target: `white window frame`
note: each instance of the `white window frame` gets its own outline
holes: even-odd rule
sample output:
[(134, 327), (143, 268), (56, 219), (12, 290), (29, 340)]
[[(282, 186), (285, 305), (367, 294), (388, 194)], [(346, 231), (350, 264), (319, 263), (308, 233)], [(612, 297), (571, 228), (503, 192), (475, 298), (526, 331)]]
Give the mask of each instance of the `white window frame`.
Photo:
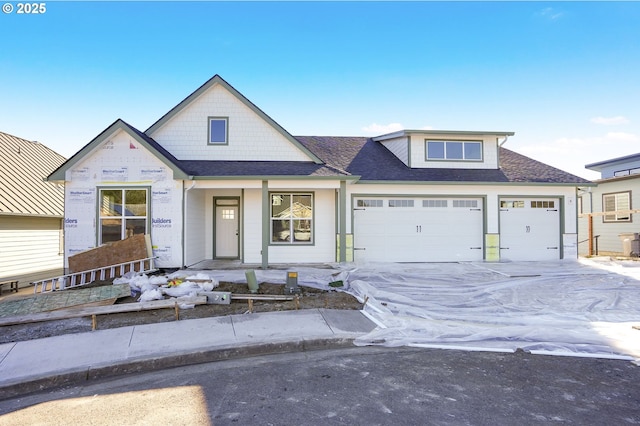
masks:
[[(217, 117), (209, 116), (207, 122), (207, 141), (208, 145), (218, 146), (221, 145), (228, 145), (229, 125), (229, 117)], [(213, 135), (211, 130), (212, 122), (224, 122), (224, 137), (222, 140), (216, 139), (217, 140), (212, 140)]]
[[(425, 159), (428, 161), (453, 161), (476, 162), (482, 162), (484, 158), (483, 140), (447, 140), (425, 139)], [(429, 156), (429, 143), (442, 143), (444, 151), (442, 157)], [(466, 158), (466, 145), (471, 145), (476, 144), (480, 146), (480, 158)], [(451, 158), (452, 147), (449, 147), (449, 144), (462, 144), (462, 158)]]
[[(631, 191), (624, 191), (622, 192), (610, 193), (602, 195), (602, 209), (603, 213), (628, 210), (632, 210), (631, 201)], [(623, 213), (621, 214), (613, 213), (603, 215), (603, 223), (632, 222), (632, 217), (630, 213)], [(607, 203), (611, 204), (613, 201), (613, 209), (607, 209)]]
[[(120, 241), (129, 237), (126, 224), (128, 220), (136, 220), (145, 219), (145, 234), (149, 233), (151, 219), (150, 214), (150, 196), (151, 192), (149, 187), (98, 187), (98, 200), (97, 210), (98, 220), (97, 239), (98, 245), (103, 245), (103, 220), (121, 220), (121, 224)], [(147, 213), (143, 216), (126, 214), (126, 191), (146, 191), (145, 201), (146, 203), (145, 209)], [(103, 214), (103, 191), (122, 191), (122, 198), (121, 211), (119, 215), (107, 214)]]

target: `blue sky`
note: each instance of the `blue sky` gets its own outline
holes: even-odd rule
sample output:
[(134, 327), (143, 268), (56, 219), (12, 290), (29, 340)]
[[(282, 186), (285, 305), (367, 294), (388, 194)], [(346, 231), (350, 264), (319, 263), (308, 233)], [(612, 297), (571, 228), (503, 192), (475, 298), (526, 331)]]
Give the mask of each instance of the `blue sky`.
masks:
[(584, 169), (584, 164), (640, 152), (640, 2), (116, 2), (46, 2), (46, 13), (38, 15), (16, 14), (17, 1), (1, 1), (14, 5), (13, 13), (0, 13), (0, 131), (41, 142), (68, 158), (119, 117), (143, 131), (212, 76), (219, 74), (293, 135), (373, 136), (402, 128), (418, 129), (515, 131), (505, 147), (583, 177), (595, 178), (599, 175)]

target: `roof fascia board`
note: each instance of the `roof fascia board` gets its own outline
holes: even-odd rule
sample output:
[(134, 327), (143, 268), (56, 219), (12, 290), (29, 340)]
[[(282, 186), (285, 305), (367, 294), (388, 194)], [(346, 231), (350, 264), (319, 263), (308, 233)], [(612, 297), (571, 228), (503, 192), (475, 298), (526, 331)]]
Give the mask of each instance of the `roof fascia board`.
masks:
[(217, 84), (221, 85), (245, 105), (264, 120), (296, 147), (305, 153), (315, 164), (323, 164), (323, 161), (305, 147), (281, 126), (259, 108), (227, 82), (223, 78), (216, 74), (163, 116), (144, 132), (146, 134), (150, 136), (154, 132), (160, 128), (176, 115), (193, 102), (204, 93)]
[(442, 135), (453, 136), (457, 135), (462, 136), (496, 136), (498, 137), (511, 136), (515, 135), (515, 132), (495, 131), (466, 131), (444, 130), (414, 130), (408, 129), (374, 137), (371, 139), (375, 141), (382, 141), (386, 140), (414, 134), (427, 135), (435, 135), (433, 136)]
[(174, 174), (174, 179), (186, 179), (191, 178), (172, 162), (159, 152), (155, 148), (142, 138), (123, 121), (119, 118), (111, 125), (53, 172), (45, 180), (54, 182), (58, 181), (63, 182), (66, 180), (66, 171), (71, 168), (89, 155), (104, 142), (114, 135), (118, 130), (122, 130), (132, 137), (172, 170)]
[(626, 156), (620, 157), (598, 162), (593, 163), (585, 165), (585, 168), (596, 171), (601, 171), (602, 166), (612, 166), (620, 163), (624, 163), (633, 160), (640, 160), (640, 154), (633, 154)]

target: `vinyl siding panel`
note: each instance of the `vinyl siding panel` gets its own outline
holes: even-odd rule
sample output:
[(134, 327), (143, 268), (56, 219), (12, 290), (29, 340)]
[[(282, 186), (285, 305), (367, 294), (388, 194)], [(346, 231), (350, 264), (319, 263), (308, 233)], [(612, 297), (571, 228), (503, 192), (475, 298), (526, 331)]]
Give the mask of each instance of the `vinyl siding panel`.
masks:
[[(631, 214), (631, 222), (604, 222), (603, 216), (594, 216), (593, 221), (593, 235), (598, 237), (598, 248), (600, 254), (623, 254), (623, 244), (619, 234), (626, 234), (640, 232), (640, 213)], [(596, 212), (603, 212), (603, 194), (607, 194), (631, 191), (631, 209), (636, 209), (640, 208), (640, 175), (636, 178), (628, 178), (607, 182), (600, 182), (597, 187), (591, 188), (591, 192), (583, 192), (582, 199), (583, 213)], [(588, 218), (580, 218), (580, 223), (581, 227), (580, 232), (579, 241), (583, 241), (588, 239)], [(580, 243), (580, 254), (587, 254), (588, 250), (588, 242)]]
[(60, 252), (61, 248), (60, 236), (61, 219), (54, 218), (21, 217), (15, 216), (1, 216), (0, 221), (0, 279), (13, 278), (19, 278), (22, 285), (38, 278), (54, 276), (63, 273), (63, 257)]

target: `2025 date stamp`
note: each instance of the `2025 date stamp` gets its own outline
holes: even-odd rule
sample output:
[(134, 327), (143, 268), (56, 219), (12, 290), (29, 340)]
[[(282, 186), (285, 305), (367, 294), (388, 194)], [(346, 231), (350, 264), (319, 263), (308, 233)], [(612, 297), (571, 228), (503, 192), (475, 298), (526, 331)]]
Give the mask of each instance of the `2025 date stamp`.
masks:
[(11, 14), (13, 13), (18, 14), (31, 15), (38, 14), (42, 14), (46, 13), (47, 7), (45, 2), (34, 2), (30, 3), (4, 3), (2, 6), (2, 12), (6, 14)]

